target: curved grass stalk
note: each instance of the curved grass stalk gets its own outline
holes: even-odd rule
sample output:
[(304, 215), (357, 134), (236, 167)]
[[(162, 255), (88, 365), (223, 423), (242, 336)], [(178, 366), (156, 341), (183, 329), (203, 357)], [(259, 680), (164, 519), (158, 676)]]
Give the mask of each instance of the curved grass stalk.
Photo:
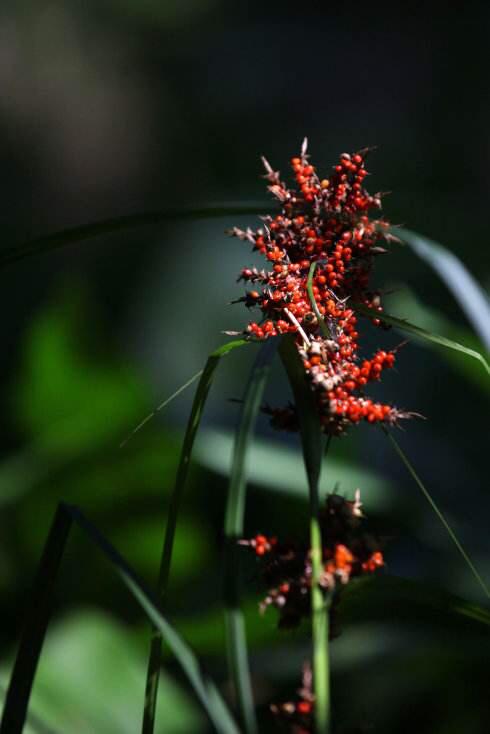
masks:
[[(217, 367), (222, 357), (235, 348), (242, 346), (248, 342), (244, 340), (235, 340), (224, 345), (210, 355), (201, 376), (193, 403), (186, 431), (178, 468), (175, 486), (170, 499), (157, 587), (160, 604), (163, 605), (167, 590), (178, 514), (188, 474), (192, 450), (209, 390)], [(162, 633), (158, 627), (153, 625), (148, 665), (142, 728), (142, 734), (153, 734), (154, 728), (159, 676), (161, 664)]]
[(391, 433), (386, 428), (382, 428), (385, 434), (393, 445), (394, 449), (400, 458), (440, 521), (470, 570), (486, 597), (490, 599), (490, 590), (480, 574), (469, 556), (436, 503), (416, 472), (413, 466)]
[[(425, 340), (429, 341), (449, 349), (460, 352), (479, 361), (486, 371), (490, 376), (490, 365), (483, 356), (479, 352), (440, 335), (430, 332), (403, 319), (397, 318), (383, 312), (375, 315), (375, 316), (385, 322)], [(313, 262), (310, 267), (307, 283), (307, 290), (312, 308), (318, 320), (320, 328), (325, 337), (330, 337), (324, 319), (319, 310), (313, 291), (313, 278), (317, 263)], [(354, 303), (350, 303), (351, 307), (357, 312), (368, 317), (373, 318), (373, 310), (362, 304)]]
[(211, 205), (201, 207), (148, 211), (112, 218), (58, 231), (45, 236), (33, 239), (12, 247), (0, 249), (0, 268), (4, 267), (31, 256), (51, 251), (75, 243), (100, 236), (147, 226), (160, 224), (166, 222), (214, 218), (232, 215), (265, 214), (269, 208), (262, 203), (251, 203), (244, 205), (231, 204)]
[(490, 366), (482, 354), (475, 350), (469, 348), (445, 337), (426, 330), (421, 327), (412, 324), (404, 319), (397, 318), (383, 312), (373, 314), (373, 310), (362, 304), (355, 303), (350, 305), (354, 310), (359, 313), (370, 318), (377, 318), (404, 331), (411, 333), (420, 338), (434, 343), (449, 349), (460, 352), (480, 362), (486, 371), (490, 376)]
[(224, 560), (225, 602), (225, 621), (229, 667), (242, 723), (246, 734), (254, 734), (258, 733), (249, 668), (245, 625), (240, 605), (240, 567), (237, 541), (243, 537), (245, 504), (247, 480), (247, 458), (253, 437), (254, 427), (268, 376), (271, 362), (277, 348), (277, 338), (266, 340), (262, 346), (252, 370), (245, 394), (240, 422), (236, 434), (225, 515), (226, 554)]
[(119, 448), (123, 448), (132, 438), (140, 430), (159, 412), (166, 407), (186, 389), (202, 376), (204, 370), (200, 370), (176, 390), (167, 398), (161, 403), (136, 426), (131, 431), (121, 443), (120, 442)]

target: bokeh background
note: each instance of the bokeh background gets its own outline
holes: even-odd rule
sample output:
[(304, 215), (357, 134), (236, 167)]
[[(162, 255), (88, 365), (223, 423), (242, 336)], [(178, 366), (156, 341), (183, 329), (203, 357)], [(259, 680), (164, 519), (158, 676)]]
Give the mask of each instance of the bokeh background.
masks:
[[(490, 186), (488, 9), (484, 3), (381, 5), (205, 0), (3, 1), (0, 10), (0, 74), (1, 248), (68, 226), (145, 210), (265, 199), (259, 154), (284, 171), (307, 134), (315, 164), (327, 171), (341, 152), (375, 144), (368, 187), (393, 193), (384, 202), (388, 218), (438, 240), (460, 257), (485, 288), (490, 282), (487, 215)], [(227, 305), (244, 291), (234, 280), (241, 267), (255, 262), (246, 245), (225, 236), (230, 225), (254, 225), (255, 217), (218, 219), (147, 227), (92, 240), (19, 262), (0, 273), (2, 322), (0, 509), (1, 683), (5, 687), (37, 562), (58, 500), (79, 504), (151, 585), (155, 581), (167, 506), (193, 389), (182, 395), (120, 449), (119, 444), (145, 415), (202, 366), (207, 354), (223, 341), (223, 329), (240, 329), (247, 318), (241, 307)], [(347, 725), (366, 724), (368, 731), (484, 734), (488, 729), (488, 635), (406, 603), (404, 615), (390, 612), (389, 589), (380, 588), (379, 601), (351, 616), (332, 648), (335, 717)], [(149, 629), (141, 613), (87, 541), (78, 535), (71, 542), (57, 590), (56, 605), (32, 699), (32, 711), (51, 732), (123, 734), (139, 730)], [(490, 577), (487, 475), (489, 389), (480, 367), (413, 340), (401, 352), (397, 369), (376, 393), (428, 418), (408, 424), (399, 439), (485, 576)], [(230, 692), (224, 653), (221, 568), (223, 512), (233, 431), (254, 347), (225, 358), (207, 404), (177, 540), (167, 615), (194, 646), (227, 696)], [(388, 540), (387, 571), (481, 602), (478, 588), (419, 492), (381, 434), (363, 427), (334, 447), (324, 474), (323, 491), (331, 490), (337, 480), (347, 496), (361, 486), (368, 515)], [(302, 535), (307, 527), (306, 489), (296, 440), (273, 434), (262, 417), (252, 458), (247, 530)], [(278, 633), (273, 611), (261, 618), (256, 605), (262, 591), (253, 562), (247, 569), (244, 598), (256, 695), (264, 732), (273, 730), (267, 704), (293, 696), (308, 649), (307, 632)], [(436, 275), (407, 248), (397, 247), (379, 264), (377, 279), (390, 292), (390, 312), (475, 347), (479, 343), (456, 302)], [(208, 723), (170, 656), (162, 676), (158, 731), (165, 734), (209, 731)], [(288, 389), (277, 364), (265, 396), (270, 403), (282, 403)], [(370, 343), (398, 344), (402, 335), (374, 333)]]

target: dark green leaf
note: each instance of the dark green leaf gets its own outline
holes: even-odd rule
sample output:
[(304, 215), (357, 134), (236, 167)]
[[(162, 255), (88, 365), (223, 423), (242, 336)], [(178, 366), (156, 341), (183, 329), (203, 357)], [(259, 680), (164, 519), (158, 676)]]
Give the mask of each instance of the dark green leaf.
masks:
[[(248, 343), (244, 340), (236, 340), (221, 346), (209, 356), (198, 385), (187, 426), (176, 479), (175, 487), (170, 499), (158, 583), (158, 595), (162, 606), (165, 599), (168, 585), (177, 520), (183, 494), (187, 479), (194, 442), (200, 423), (208, 393), (211, 386), (215, 371), (222, 357), (234, 349)], [(161, 660), (161, 632), (153, 628), (149, 657), (142, 731), (143, 734), (152, 734), (154, 727), (159, 675)]]
[(101, 552), (125, 584), (174, 654), (217, 731), (221, 734), (238, 734), (238, 730), (217, 688), (202, 668), (192, 651), (163, 616), (156, 601), (139, 580), (134, 572), (111, 544), (84, 516), (75, 506), (59, 505), (39, 567), (32, 597), (10, 683), (0, 726), (0, 734), (21, 734), (25, 720), (32, 686), (50, 616), (53, 593), (71, 527), (75, 523)]
[(490, 627), (490, 611), (478, 605), (429, 584), (380, 573), (374, 576), (352, 581), (341, 594), (339, 612), (342, 622), (346, 624), (355, 622), (395, 620), (400, 621), (425, 622), (471, 628), (477, 631), (479, 627)]
[(252, 370), (245, 394), (240, 421), (237, 430), (233, 454), (225, 516), (225, 534), (228, 548), (224, 559), (227, 643), (229, 665), (242, 721), (247, 734), (256, 734), (257, 728), (249, 668), (245, 625), (240, 607), (239, 584), (240, 565), (237, 550), (237, 540), (243, 537), (245, 505), (249, 454), (256, 420), (270, 368), (270, 364), (276, 350), (277, 339), (269, 339), (262, 345)]
[(244, 215), (249, 214), (256, 215), (267, 212), (268, 208), (262, 203), (243, 205), (224, 204), (220, 205), (210, 205), (198, 208), (149, 211), (113, 218), (63, 230), (22, 243), (12, 247), (0, 250), (0, 268), (30, 256), (40, 254), (88, 239), (146, 226), (155, 225), (170, 222)]
[(477, 360), (481, 363), (488, 374), (490, 375), (490, 366), (483, 356), (478, 352), (438, 334), (433, 333), (402, 319), (389, 315), (384, 312), (380, 313), (376, 312), (373, 315), (373, 310), (362, 304), (355, 303), (351, 303), (351, 307), (357, 312), (365, 316), (372, 318), (379, 318), (386, 323), (394, 326), (401, 330), (415, 335), (421, 338), (435, 343), (446, 348), (458, 351)]

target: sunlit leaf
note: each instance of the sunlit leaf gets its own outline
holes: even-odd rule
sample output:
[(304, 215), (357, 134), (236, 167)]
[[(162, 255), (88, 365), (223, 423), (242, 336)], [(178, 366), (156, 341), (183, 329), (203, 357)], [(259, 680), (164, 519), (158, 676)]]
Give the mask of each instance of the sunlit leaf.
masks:
[(488, 296), (460, 259), (453, 253), (439, 243), (417, 233), (404, 228), (396, 228), (395, 232), (413, 249), (415, 253), (430, 265), (445, 283), (462, 309), (470, 323), (488, 351), (490, 351), (490, 301)]
[(76, 507), (59, 504), (43, 551), (25, 620), (18, 650), (11, 676), (0, 726), (0, 734), (21, 734), (27, 713), (32, 687), (42, 650), (52, 607), (52, 599), (71, 528), (75, 523), (89, 541), (97, 548), (126, 587), (162, 637), (174, 655), (217, 731), (221, 734), (238, 734), (238, 730), (226, 705), (214, 683), (204, 670), (191, 649), (162, 614), (155, 599), (145, 588), (132, 569), (110, 542)]
[[(308, 496), (304, 471), (300, 452), (275, 441), (255, 438), (250, 450), (249, 471), (249, 481), (254, 487), (299, 497), (307, 502)], [(351, 496), (356, 488), (361, 488), (364, 501), (372, 510), (393, 507), (396, 497), (389, 482), (355, 460), (343, 461), (335, 457), (335, 446), (328, 457), (328, 469), (320, 483), (320, 492), (324, 495), (332, 490), (337, 482), (341, 493)], [(232, 433), (207, 428), (202, 430), (196, 442), (195, 457), (198, 462), (207, 468), (227, 477), (230, 471), (233, 440)]]
[[(144, 657), (131, 641), (131, 631), (110, 617), (91, 609), (81, 609), (54, 625), (49, 633), (40, 663), (32, 698), (32, 709), (58, 732), (76, 732), (80, 734), (92, 734), (97, 731), (106, 734), (132, 734), (139, 729), (141, 698), (143, 694), (145, 666)], [(160, 724), (156, 730), (162, 734), (186, 734), (190, 731), (205, 731), (206, 723), (194, 702), (166, 673), (162, 673), (161, 680), (162, 695), (158, 713)]]

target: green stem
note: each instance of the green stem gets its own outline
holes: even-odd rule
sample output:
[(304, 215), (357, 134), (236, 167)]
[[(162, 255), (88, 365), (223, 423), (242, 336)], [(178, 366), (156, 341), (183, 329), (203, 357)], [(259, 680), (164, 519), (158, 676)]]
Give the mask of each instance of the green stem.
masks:
[[(320, 586), (320, 581), (323, 570), (323, 547), (319, 517), (320, 505), (319, 501), (318, 482), (311, 482), (310, 487), (310, 535), (312, 568), (311, 587), (313, 656), (313, 678), (315, 701), (315, 727), (317, 734), (326, 734), (330, 727), (330, 672), (329, 649), (329, 601), (326, 602), (324, 594)], [(329, 435), (325, 453), (327, 453), (332, 439)]]

